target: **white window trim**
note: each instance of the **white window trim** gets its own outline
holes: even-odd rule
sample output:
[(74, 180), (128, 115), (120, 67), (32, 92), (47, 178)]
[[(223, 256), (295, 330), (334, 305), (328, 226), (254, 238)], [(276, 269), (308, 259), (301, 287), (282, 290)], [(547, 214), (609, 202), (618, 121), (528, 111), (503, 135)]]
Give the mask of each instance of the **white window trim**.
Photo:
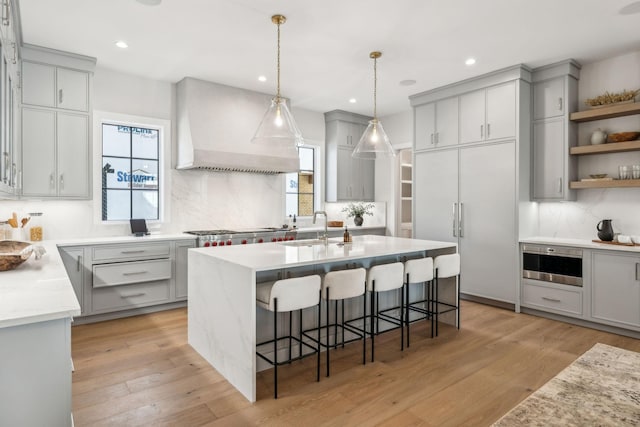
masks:
[[(324, 196), (323, 188), (324, 180), (324, 141), (321, 141), (305, 139), (305, 142), (300, 146), (314, 149), (314, 204), (315, 210), (324, 210), (324, 201), (323, 203)], [(286, 212), (286, 191), (284, 177), (282, 186), (283, 190), (282, 212)], [(296, 218), (312, 218), (312, 216), (299, 216)], [(289, 218), (284, 218), (286, 224), (288, 219)], [(284, 173), (282, 177), (286, 176)]]
[(102, 124), (115, 124), (153, 129), (157, 129), (159, 133), (159, 143), (161, 148), (159, 154), (158, 165), (160, 190), (159, 195), (159, 220), (148, 220), (148, 224), (162, 224), (170, 221), (170, 187), (171, 183), (170, 174), (171, 144), (171, 121), (163, 119), (93, 110), (93, 150), (96, 154), (93, 158), (93, 200), (94, 224), (121, 226), (125, 224), (129, 225), (129, 221), (102, 221), (102, 180), (100, 174), (102, 170)]

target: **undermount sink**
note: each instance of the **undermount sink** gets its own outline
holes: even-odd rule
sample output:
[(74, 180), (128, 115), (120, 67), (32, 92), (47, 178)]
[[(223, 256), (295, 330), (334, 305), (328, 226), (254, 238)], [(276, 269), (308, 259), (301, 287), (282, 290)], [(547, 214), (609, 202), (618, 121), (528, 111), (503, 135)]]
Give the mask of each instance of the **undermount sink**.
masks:
[[(286, 246), (300, 247), (305, 246), (309, 246), (323, 245), (325, 244), (325, 240), (319, 239), (302, 239), (304, 240), (301, 240), (285, 241), (279, 243)], [(333, 242), (330, 239), (327, 243), (329, 244), (337, 242)]]

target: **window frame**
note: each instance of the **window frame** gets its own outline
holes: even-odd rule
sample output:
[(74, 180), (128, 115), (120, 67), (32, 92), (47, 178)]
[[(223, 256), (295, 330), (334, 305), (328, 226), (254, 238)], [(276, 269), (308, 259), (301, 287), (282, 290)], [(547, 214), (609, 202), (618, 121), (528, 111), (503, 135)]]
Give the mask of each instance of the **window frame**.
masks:
[[(316, 210), (317, 200), (319, 190), (318, 183), (318, 170), (319, 152), (320, 148), (314, 145), (304, 144), (298, 147), (298, 156), (300, 159), (300, 149), (304, 149), (311, 150), (312, 154), (312, 170), (306, 169), (301, 169), (297, 172), (298, 176), (297, 192), (289, 191), (288, 187), (288, 183), (286, 179), (286, 173), (285, 176), (284, 190), (285, 204), (284, 209), (286, 217), (288, 215), (287, 202), (287, 195), (291, 194), (295, 194), (298, 196), (297, 200), (298, 200), (296, 212), (296, 217), (307, 217), (311, 215), (300, 215), (300, 195), (311, 195), (312, 205), (312, 212)], [(311, 171), (313, 178), (313, 193), (308, 192), (300, 193), (300, 176), (303, 171)]]

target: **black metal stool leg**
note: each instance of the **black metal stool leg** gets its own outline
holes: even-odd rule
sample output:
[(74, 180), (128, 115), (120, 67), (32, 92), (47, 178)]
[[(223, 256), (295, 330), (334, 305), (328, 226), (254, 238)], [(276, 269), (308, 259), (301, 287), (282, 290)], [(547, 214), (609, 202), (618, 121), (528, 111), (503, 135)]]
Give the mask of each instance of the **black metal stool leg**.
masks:
[[(318, 338), (317, 345), (317, 381), (321, 380), (320, 379), (320, 371), (321, 349), (320, 341), (321, 333), (321, 299), (322, 301), (321, 294), (321, 289), (319, 292), (318, 312), (318, 316), (317, 337)], [(302, 319), (301, 321), (300, 330), (302, 330)]]
[(410, 327), (409, 306), (410, 302), (409, 295), (410, 297), (409, 290), (409, 274), (407, 274), (406, 277), (406, 281), (405, 285), (406, 287), (405, 291), (406, 295), (405, 301), (406, 299), (405, 312), (405, 319), (407, 331), (407, 349), (410, 345)]
[(363, 365), (366, 364), (366, 317), (367, 299), (366, 290), (363, 294), (363, 337), (362, 335), (363, 341)]
[[(329, 343), (330, 345), (329, 338), (329, 326), (330, 300), (329, 298), (330, 290), (327, 286), (326, 291), (326, 323), (325, 327), (326, 333), (326, 376), (329, 377), (330, 371), (330, 361), (329, 348), (330, 350)], [(317, 339), (320, 340), (320, 335)]]
[(370, 329), (371, 338), (372, 342), (371, 343), (372, 350), (371, 351), (371, 362), (374, 362), (375, 338), (375, 332), (374, 328), (375, 324), (375, 311), (376, 307), (375, 302), (375, 281), (373, 281), (372, 284), (371, 298), (370, 317), (370, 323), (371, 331)]
[(400, 294), (400, 318), (401, 340), (401, 351), (405, 350), (404, 349), (404, 290), (403, 288), (399, 288)]
[(287, 363), (291, 364), (292, 354), (292, 317), (293, 315), (291, 310), (289, 313), (289, 340), (288, 338), (289, 344), (289, 352), (288, 350), (289, 362)]
[(278, 314), (277, 309), (277, 298), (274, 298), (274, 399), (277, 399), (277, 369), (278, 365), (277, 358), (277, 318)]

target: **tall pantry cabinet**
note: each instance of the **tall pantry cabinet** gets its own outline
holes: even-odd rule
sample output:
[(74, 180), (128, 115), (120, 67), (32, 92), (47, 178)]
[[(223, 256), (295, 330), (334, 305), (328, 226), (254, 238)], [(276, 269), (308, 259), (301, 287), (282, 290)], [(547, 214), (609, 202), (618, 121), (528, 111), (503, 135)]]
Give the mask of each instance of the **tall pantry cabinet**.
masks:
[(91, 84), (93, 71), (95, 67), (95, 59), (78, 55), (64, 53), (34, 46), (26, 46), (23, 50), (22, 75), (22, 197), (78, 199), (89, 199), (91, 190), (90, 168), (91, 150)]
[[(518, 241), (520, 230), (533, 209), (529, 201), (531, 73), (525, 66), (515, 66), (459, 83), (411, 96), (411, 104), (414, 108), (414, 212), (413, 216), (414, 238), (456, 242), (461, 258), (461, 290), (462, 294), (518, 305), (517, 289), (519, 264)], [(446, 144), (425, 144), (421, 141), (431, 141), (431, 135), (421, 135), (420, 131), (433, 129), (421, 122), (427, 118), (423, 112), (431, 110), (437, 112), (445, 99), (448, 105), (458, 105), (456, 121), (458, 139)], [(454, 112), (448, 111), (447, 118), (455, 117)], [(425, 107), (431, 104), (437, 105), (432, 109)]]

